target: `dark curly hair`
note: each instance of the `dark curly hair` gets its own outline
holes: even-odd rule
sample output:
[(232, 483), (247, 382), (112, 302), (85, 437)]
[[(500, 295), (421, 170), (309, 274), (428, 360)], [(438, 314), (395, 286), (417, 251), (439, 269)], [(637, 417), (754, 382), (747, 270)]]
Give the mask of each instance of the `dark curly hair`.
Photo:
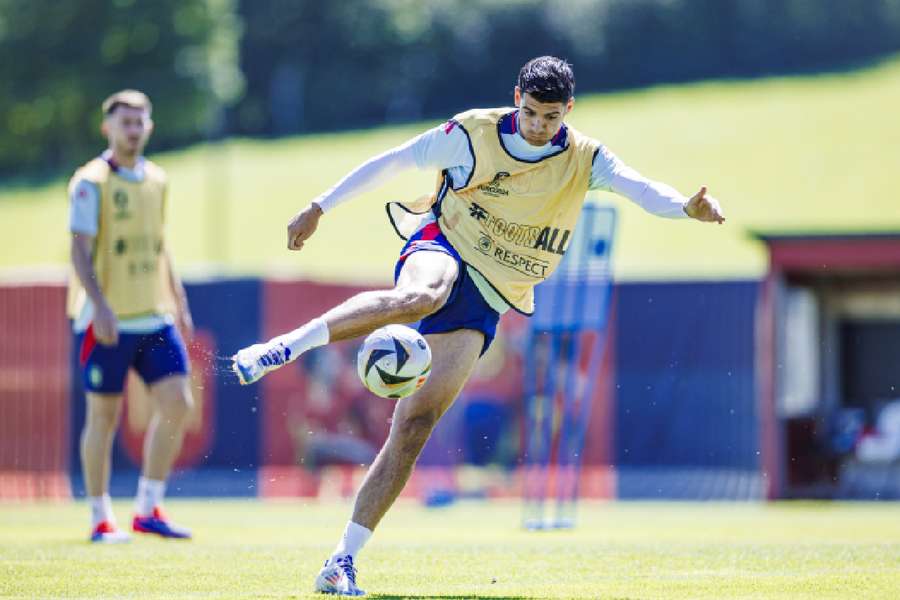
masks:
[(574, 95), (575, 80), (571, 65), (563, 59), (551, 56), (541, 56), (528, 61), (521, 69), (518, 76), (517, 84), (523, 94), (527, 93), (540, 102), (545, 103), (561, 102), (566, 103)]

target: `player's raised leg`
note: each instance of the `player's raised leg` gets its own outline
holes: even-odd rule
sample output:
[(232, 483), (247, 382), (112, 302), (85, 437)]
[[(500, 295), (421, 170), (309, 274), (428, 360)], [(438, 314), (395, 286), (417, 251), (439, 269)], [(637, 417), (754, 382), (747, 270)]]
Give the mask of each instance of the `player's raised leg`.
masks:
[(310, 349), (330, 343), (367, 334), (387, 324), (415, 322), (439, 309), (448, 297), (458, 273), (458, 264), (453, 257), (442, 252), (428, 251), (414, 253), (407, 257), (394, 289), (361, 292), (297, 329), (262, 344), (257, 344), (241, 350), (234, 356), (234, 369), (242, 384), (253, 383), (269, 372), (291, 362)]
[[(388, 438), (369, 470), (357, 495), (352, 517), (331, 557), (327, 561), (317, 577), (315, 585), (317, 591), (345, 595), (363, 595), (356, 585), (354, 559), (371, 535), (374, 529), (399, 495), (409, 478), (419, 455), (436, 424), (458, 395), (473, 370), (484, 344), (484, 334), (468, 328), (444, 333), (425, 336), (432, 350), (432, 373), (420, 391), (397, 402)], [(416, 254), (435, 254), (431, 252), (420, 252)]]
[(186, 539), (191, 537), (190, 531), (171, 523), (162, 511), (161, 505), (165, 493), (166, 481), (181, 448), (187, 418), (193, 403), (188, 377), (183, 374), (174, 374), (157, 381), (150, 386), (150, 396), (154, 404), (154, 413), (144, 439), (144, 458), (135, 501), (135, 515), (131, 526), (135, 532), (155, 534), (165, 538)]
[(86, 492), (91, 510), (91, 541), (103, 543), (119, 543), (128, 541), (130, 536), (118, 529), (112, 508), (108, 490), (111, 466), (111, 450), (115, 432), (122, 411), (122, 394), (104, 394), (87, 392), (86, 396), (87, 406), (87, 415), (80, 442), (80, 454)]

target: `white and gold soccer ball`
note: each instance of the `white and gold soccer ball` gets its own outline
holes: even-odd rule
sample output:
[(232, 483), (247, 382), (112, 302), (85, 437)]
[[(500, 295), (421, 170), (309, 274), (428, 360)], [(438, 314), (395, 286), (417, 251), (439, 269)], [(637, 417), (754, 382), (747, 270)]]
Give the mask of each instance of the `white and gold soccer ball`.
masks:
[(391, 324), (372, 332), (364, 341), (357, 355), (357, 367), (359, 376), (365, 387), (373, 393), (384, 398), (399, 399), (410, 395), (421, 387), (429, 375), (431, 368), (431, 350), (423, 336), (411, 328), (401, 325)]

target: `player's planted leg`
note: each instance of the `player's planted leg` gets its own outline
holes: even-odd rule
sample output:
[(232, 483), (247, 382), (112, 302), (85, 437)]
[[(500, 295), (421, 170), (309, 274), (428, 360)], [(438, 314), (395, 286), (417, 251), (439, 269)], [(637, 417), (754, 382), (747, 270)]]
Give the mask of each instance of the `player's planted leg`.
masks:
[(80, 444), (82, 470), (84, 474), (84, 483), (92, 518), (90, 541), (98, 543), (120, 543), (130, 541), (128, 534), (118, 529), (114, 515), (108, 490), (111, 465), (111, 451), (113, 439), (122, 408), (122, 396), (118, 394), (101, 394), (88, 392), (87, 397), (87, 413)]
[(403, 489), (411, 474), (417, 458), (438, 421), (455, 399), (468, 379), (476, 363), (485, 339), (481, 332), (465, 329), (446, 333), (425, 336), (433, 352), (432, 373), (421, 390), (397, 403), (388, 438), (366, 475), (356, 499), (352, 518), (334, 552), (316, 578), (315, 589), (321, 592), (346, 595), (361, 595), (361, 591), (356, 585), (354, 559), (377, 525)]
[(135, 515), (132, 522), (132, 528), (135, 532), (155, 534), (165, 538), (190, 539), (191, 531), (171, 523), (162, 511), (161, 505), (165, 492), (166, 482), (182, 444), (187, 418), (193, 402), (187, 376), (179, 374), (167, 377), (153, 384), (150, 389), (150, 395), (154, 403), (154, 414), (145, 436), (143, 465), (135, 502)]
[(267, 342), (242, 349), (234, 356), (233, 369), (243, 385), (253, 383), (269, 372), (297, 359), (301, 354), (315, 347), (368, 334), (382, 326), (394, 323), (409, 323), (417, 321), (439, 309), (446, 301), (458, 272), (457, 262), (449, 255), (439, 252), (417, 252), (407, 258), (394, 289), (363, 292), (358, 294), (294, 331), (278, 336)]

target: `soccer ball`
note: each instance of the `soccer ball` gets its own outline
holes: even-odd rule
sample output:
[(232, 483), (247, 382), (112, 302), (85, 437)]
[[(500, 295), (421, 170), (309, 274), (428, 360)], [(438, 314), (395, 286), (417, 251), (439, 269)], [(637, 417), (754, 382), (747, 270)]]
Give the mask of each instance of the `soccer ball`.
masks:
[(364, 386), (373, 393), (381, 397), (397, 399), (410, 395), (423, 385), (431, 370), (431, 351), (425, 339), (416, 331), (406, 326), (393, 324), (377, 329), (365, 339), (358, 353), (357, 366), (359, 376)]

